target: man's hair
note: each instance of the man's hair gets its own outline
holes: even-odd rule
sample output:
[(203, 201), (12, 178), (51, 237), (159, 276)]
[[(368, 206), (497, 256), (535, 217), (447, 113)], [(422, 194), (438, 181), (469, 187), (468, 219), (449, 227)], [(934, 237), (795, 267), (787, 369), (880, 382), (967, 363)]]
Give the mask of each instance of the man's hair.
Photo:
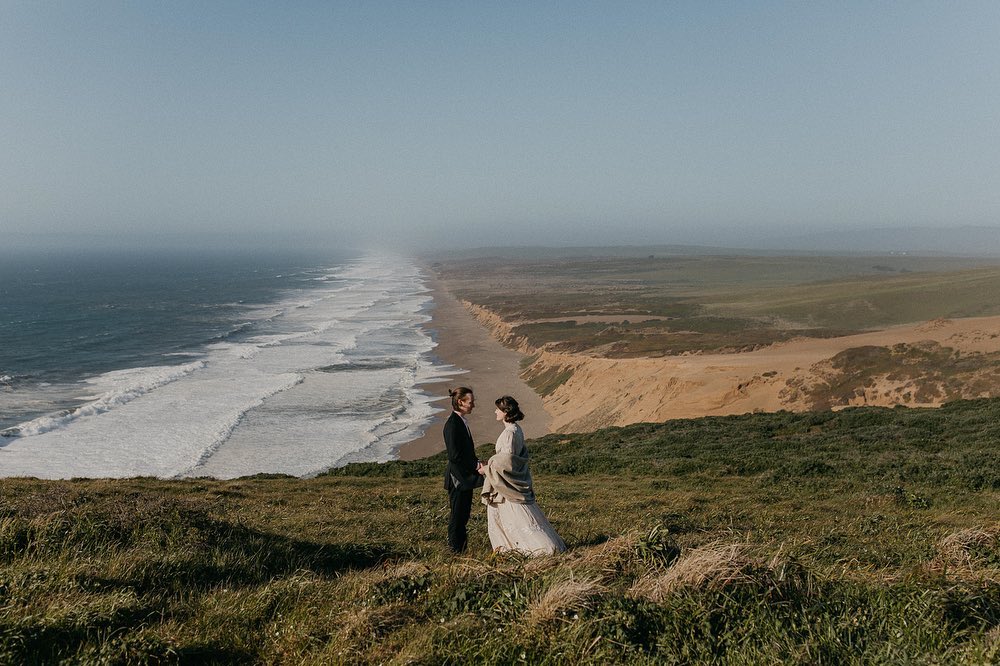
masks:
[(463, 400), (466, 396), (474, 394), (471, 388), (461, 386), (453, 389), (449, 389), (448, 393), (451, 399), (453, 410), (458, 410), (460, 400)]

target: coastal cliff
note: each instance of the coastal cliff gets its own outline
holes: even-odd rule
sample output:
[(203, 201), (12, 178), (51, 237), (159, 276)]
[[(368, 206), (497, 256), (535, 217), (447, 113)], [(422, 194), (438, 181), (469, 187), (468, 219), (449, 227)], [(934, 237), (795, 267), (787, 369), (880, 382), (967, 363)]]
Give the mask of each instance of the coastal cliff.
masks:
[(517, 325), (485, 307), (463, 299), (466, 310), (500, 342), (524, 355), (522, 377), (541, 395), (555, 432), (577, 432), (650, 421), (785, 410), (837, 409), (849, 406), (885, 406), (936, 407), (950, 400), (1000, 396), (1000, 317), (942, 319), (835, 338), (799, 338), (748, 351), (732, 353), (692, 353), (655, 358), (605, 358), (593, 353), (566, 353), (531, 344), (527, 338), (517, 333)]

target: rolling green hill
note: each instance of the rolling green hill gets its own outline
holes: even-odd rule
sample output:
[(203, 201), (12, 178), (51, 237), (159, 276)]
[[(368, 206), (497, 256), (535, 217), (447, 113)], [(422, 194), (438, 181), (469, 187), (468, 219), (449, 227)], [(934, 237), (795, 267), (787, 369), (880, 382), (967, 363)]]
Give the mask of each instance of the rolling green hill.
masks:
[(571, 549), (562, 555), (531, 560), (490, 554), (482, 511), (474, 512), (469, 556), (454, 559), (444, 551), (447, 515), (442, 456), (414, 462), (353, 465), (310, 480), (267, 475), (235, 480), (0, 480), (0, 663), (551, 663), (803, 663), (995, 663), (1000, 657), (1000, 399), (951, 403), (938, 410), (864, 408), (834, 412), (760, 414), (635, 425), (580, 435), (551, 435), (530, 443), (539, 501)]

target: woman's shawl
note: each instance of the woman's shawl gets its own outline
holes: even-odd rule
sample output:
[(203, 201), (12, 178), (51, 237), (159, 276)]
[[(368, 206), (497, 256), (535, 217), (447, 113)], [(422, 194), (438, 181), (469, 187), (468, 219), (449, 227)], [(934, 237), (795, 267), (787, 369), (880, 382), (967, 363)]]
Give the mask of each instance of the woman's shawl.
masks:
[(528, 465), (529, 453), (524, 443), (523, 431), (515, 424), (507, 424), (497, 441), (496, 454), (489, 459), (485, 468), (485, 478), (481, 495), (483, 504), (499, 504), (505, 501), (526, 504), (533, 503), (535, 499), (532, 487), (532, 480)]

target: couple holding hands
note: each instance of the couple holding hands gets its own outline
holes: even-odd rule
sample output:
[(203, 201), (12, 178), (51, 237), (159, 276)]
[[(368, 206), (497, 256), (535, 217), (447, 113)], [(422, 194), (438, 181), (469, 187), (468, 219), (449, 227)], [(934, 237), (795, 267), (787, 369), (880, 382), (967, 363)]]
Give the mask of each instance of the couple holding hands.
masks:
[(529, 454), (525, 444), (523, 431), (517, 423), (524, 418), (516, 400), (510, 396), (503, 396), (495, 401), (497, 420), (503, 422), (504, 428), (496, 442), (495, 454), (486, 462), (477, 460), (472, 435), (465, 418), (475, 408), (475, 398), (472, 390), (464, 386), (449, 390), (453, 411), (444, 426), (444, 437), (448, 458), (444, 487), (448, 491), (451, 509), (447, 543), (454, 553), (464, 552), (467, 544), (467, 524), (471, 514), (473, 494), (481, 485), (480, 498), (487, 508), (488, 533), (493, 551), (514, 551), (529, 555), (542, 555), (565, 551), (566, 546), (536, 504), (528, 462)]

